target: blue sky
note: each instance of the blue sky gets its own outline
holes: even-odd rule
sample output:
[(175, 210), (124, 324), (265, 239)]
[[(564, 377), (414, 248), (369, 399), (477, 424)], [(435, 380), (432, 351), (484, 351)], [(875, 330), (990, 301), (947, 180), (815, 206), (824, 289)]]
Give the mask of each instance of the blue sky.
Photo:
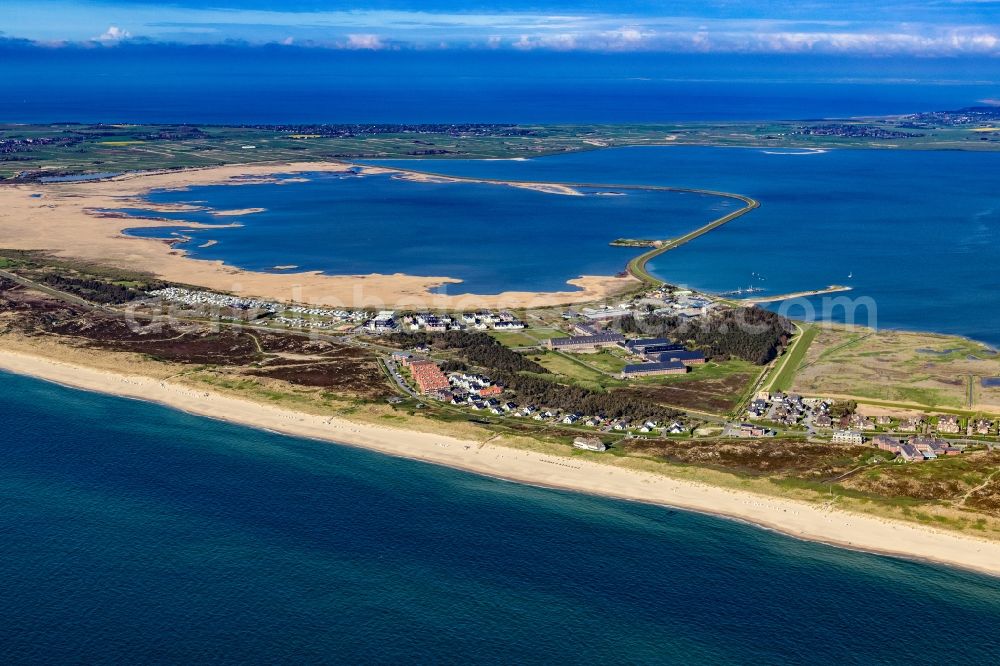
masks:
[(144, 0), (3, 0), (0, 6), (0, 38), (48, 48), (63, 46), (113, 47), (125, 44), (205, 44), (280, 45), (343, 50), (475, 50), (694, 53), (810, 54), (1000, 58), (1000, 0), (844, 0), (837, 2), (806, 0), (679, 0), (671, 2), (647, 0), (589, 0), (561, 4), (546, 0), (511, 1), (503, 4), (453, 0), (368, 0), (352, 3), (305, 0), (178, 0), (174, 2), (151, 2)]

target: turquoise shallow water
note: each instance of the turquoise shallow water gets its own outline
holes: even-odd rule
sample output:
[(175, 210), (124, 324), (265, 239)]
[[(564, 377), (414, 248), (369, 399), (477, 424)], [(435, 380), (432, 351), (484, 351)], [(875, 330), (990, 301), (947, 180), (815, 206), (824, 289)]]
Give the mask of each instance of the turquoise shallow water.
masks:
[(0, 373), (0, 422), (4, 423), (0, 460), (0, 582), (0, 660), (4, 663), (679, 663), (989, 664), (1000, 660), (995, 631), (1000, 615), (1000, 581), (970, 573), (802, 542), (740, 523), (656, 507), (524, 486), (344, 447), (251, 430), (147, 404), (87, 393)]

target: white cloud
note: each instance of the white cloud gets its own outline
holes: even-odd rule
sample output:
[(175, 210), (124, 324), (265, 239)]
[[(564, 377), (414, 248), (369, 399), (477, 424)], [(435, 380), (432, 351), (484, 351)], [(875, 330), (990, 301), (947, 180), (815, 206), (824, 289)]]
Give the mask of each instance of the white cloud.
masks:
[[(38, 42), (117, 44), (134, 37), (120, 26), (127, 25), (145, 40), (190, 43), (217, 43), (229, 40), (257, 44), (271, 43), (362, 50), (461, 48), (616, 52), (637, 51), (677, 52), (899, 54), (926, 55), (1000, 55), (1000, 21), (993, 20), (989, 9), (1000, 0), (937, 0), (932, 4), (940, 9), (951, 2), (964, 7), (935, 15), (917, 11), (892, 13), (883, 8), (870, 14), (837, 10), (804, 12), (801, 19), (761, 19), (757, 13), (722, 15), (717, 12), (683, 15), (600, 12), (559, 13), (539, 10), (470, 12), (332, 9), (302, 12), (254, 10), (234, 11), (212, 8), (181, 7), (168, 2), (160, 6), (140, 4), (116, 7), (115, 22), (102, 34), (94, 38), (93, 10), (80, 10), (72, 0), (49, 0), (66, 4), (62, 24), (54, 26), (37, 11), (13, 12), (22, 22), (3, 26), (6, 33)], [(4, 4), (28, 7), (39, 0), (0, 0)], [(890, 4), (904, 1), (916, 6), (915, 0), (883, 0)]]
[(616, 29), (604, 31), (595, 36), (592, 41), (595, 47), (610, 50), (638, 50), (644, 48), (647, 42), (654, 39), (656, 35), (655, 31), (636, 26), (628, 26)]
[(580, 44), (578, 35), (570, 33), (559, 33), (555, 34), (544, 34), (530, 35), (522, 34), (517, 41), (511, 44), (515, 49), (524, 50), (546, 49), (550, 50), (565, 51), (576, 50), (580, 48), (587, 48), (585, 44)]
[(930, 55), (963, 54), (1000, 55), (1000, 34), (980, 29), (948, 28), (926, 33), (889, 31), (883, 32), (794, 32), (780, 31), (741, 35), (730, 33), (710, 35), (716, 49), (755, 52), (798, 53), (814, 52), (835, 53), (868, 53)]
[(122, 29), (112, 24), (106, 31), (99, 36), (95, 38), (95, 40), (103, 43), (117, 43), (129, 39), (132, 35), (127, 31)]
[(344, 48), (362, 50), (379, 50), (385, 47), (379, 35), (374, 34), (349, 34)]

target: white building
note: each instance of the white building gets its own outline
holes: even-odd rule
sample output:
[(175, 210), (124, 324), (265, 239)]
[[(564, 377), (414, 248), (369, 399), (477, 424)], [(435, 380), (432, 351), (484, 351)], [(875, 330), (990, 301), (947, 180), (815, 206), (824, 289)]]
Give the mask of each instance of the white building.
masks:
[(862, 435), (859, 431), (847, 430), (838, 430), (833, 433), (832, 442), (834, 443), (858, 445), (863, 444), (864, 439)]

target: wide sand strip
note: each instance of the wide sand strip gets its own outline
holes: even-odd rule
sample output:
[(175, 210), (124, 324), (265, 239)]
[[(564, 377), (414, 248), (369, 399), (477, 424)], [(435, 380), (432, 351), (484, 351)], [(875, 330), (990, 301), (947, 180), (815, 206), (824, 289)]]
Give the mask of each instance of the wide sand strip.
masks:
[[(268, 273), (241, 270), (218, 261), (194, 259), (162, 240), (124, 236), (123, 228), (201, 225), (151, 219), (139, 219), (103, 214), (98, 211), (132, 207), (151, 208), (141, 197), (153, 189), (180, 189), (196, 185), (257, 183), (273, 181), (276, 174), (346, 171), (350, 164), (329, 162), (244, 165), (127, 175), (106, 181), (11, 185), (0, 186), (0, 248), (45, 251), (62, 257), (150, 272), (166, 280), (255, 297), (336, 307), (430, 309), (529, 308), (595, 301), (634, 287), (639, 283), (632, 277), (586, 276), (567, 281), (580, 291), (548, 292), (506, 292), (496, 295), (448, 295), (432, 293), (435, 288), (461, 281), (447, 276), (413, 276), (401, 274), (381, 274), (330, 276), (318, 272)], [(250, 208), (215, 213), (232, 220), (260, 209)], [(191, 207), (165, 206), (163, 210), (185, 210)], [(368, 169), (372, 172), (392, 172), (385, 169)]]
[(1000, 543), (970, 537), (913, 524), (888, 520), (795, 501), (730, 490), (594, 462), (579, 456), (561, 457), (446, 436), (350, 422), (346, 420), (301, 413), (142, 376), (113, 373), (12, 351), (0, 351), (0, 369), (45, 379), (73, 387), (156, 402), (196, 414), (293, 435), (341, 443), (515, 481), (665, 505), (741, 519), (798, 537), (852, 548), (934, 561), (1000, 576)]

